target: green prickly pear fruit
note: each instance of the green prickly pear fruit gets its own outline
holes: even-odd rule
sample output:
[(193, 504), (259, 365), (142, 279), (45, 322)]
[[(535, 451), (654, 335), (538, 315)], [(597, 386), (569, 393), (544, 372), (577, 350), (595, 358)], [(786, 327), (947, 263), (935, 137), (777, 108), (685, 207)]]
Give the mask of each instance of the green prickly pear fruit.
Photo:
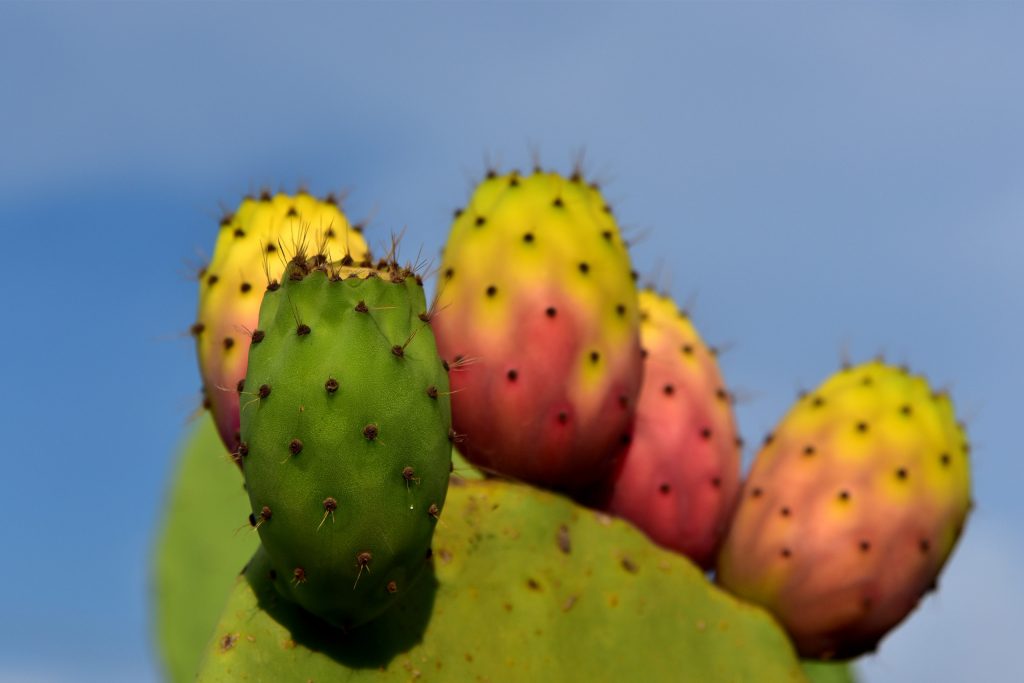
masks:
[(963, 428), (957, 423), (951, 401), (944, 392), (933, 392), (924, 378), (876, 361), (842, 370), (797, 403), (766, 442), (754, 464), (718, 562), (718, 582), (738, 596), (769, 608), (788, 630), (802, 656), (825, 659), (852, 657), (873, 649), (881, 638), (908, 615), (934, 584), (962, 532), (971, 503), (969, 447)]
[(282, 285), (266, 293), (259, 320), (260, 341), (251, 346), (241, 410), (242, 467), (252, 508), (250, 523), (256, 527), (273, 568), (279, 593), (335, 626), (350, 628), (374, 618), (405, 593), (415, 590), (445, 498), (451, 464), (449, 383), (428, 324), (421, 279), (412, 272), (389, 262), (372, 269), (324, 265), (318, 257), (305, 263), (300, 259), (286, 271)]
[(632, 442), (610, 481), (611, 492), (602, 507), (633, 522), (657, 543), (682, 553), (704, 568), (711, 568), (731, 516), (740, 486), (740, 448), (732, 407), (714, 352), (708, 348), (687, 316), (679, 311), (672, 300), (649, 290), (640, 291), (641, 337), (644, 350), (644, 379), (638, 403)]
[(570, 178), (539, 170), (529, 175), (491, 175), (479, 185), (466, 208), (457, 213), (444, 254), (434, 327), (442, 357), (452, 366), (454, 428), (460, 434), (460, 450), (474, 464), (530, 483), (566, 491), (582, 490), (604, 476), (628, 439), (642, 372), (636, 291), (628, 253), (610, 209), (596, 186), (588, 185), (577, 173)]
[(241, 383), (245, 376), (249, 345), (257, 324), (261, 301), (267, 287), (279, 284), (287, 261), (284, 250), (294, 251), (305, 247), (308, 241), (332, 258), (339, 260), (349, 254), (359, 262), (368, 257), (367, 245), (361, 234), (352, 227), (332, 196), (322, 201), (304, 192), (293, 195), (264, 193), (258, 198), (245, 198), (234, 214), (223, 217), (212, 260), (201, 273), (198, 314), (191, 331), (195, 339), (204, 391), (204, 404), (210, 409), (222, 440), (238, 462), (239, 398)]

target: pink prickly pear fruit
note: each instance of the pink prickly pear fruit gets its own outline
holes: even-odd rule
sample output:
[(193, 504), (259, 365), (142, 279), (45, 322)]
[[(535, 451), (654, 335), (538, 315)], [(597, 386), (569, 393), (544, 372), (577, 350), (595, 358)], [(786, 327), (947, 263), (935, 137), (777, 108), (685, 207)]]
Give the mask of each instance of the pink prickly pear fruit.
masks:
[(603, 508), (634, 523), (658, 544), (684, 554), (706, 570), (711, 567), (731, 516), (740, 486), (740, 446), (730, 399), (713, 351), (705, 345), (689, 318), (677, 309), (672, 300), (648, 290), (640, 292), (641, 339), (644, 350), (643, 384), (638, 401), (632, 442), (620, 462), (610, 482), (611, 489)]
[(870, 650), (915, 608), (922, 596), (935, 587), (938, 576), (962, 532), (971, 505), (969, 445), (947, 394), (932, 391), (924, 378), (876, 361), (842, 370), (796, 404), (766, 442), (752, 468), (718, 562), (718, 582), (738, 596), (768, 608), (788, 630), (800, 654), (813, 659), (850, 658)]
[(642, 375), (636, 290), (628, 253), (613, 215), (599, 190), (576, 174), (569, 178), (539, 170), (531, 174), (489, 175), (476, 190), (466, 208), (456, 213), (441, 268), (441, 280), (432, 322), (442, 357), (450, 364), (454, 429), (463, 455), (483, 469), (542, 486), (567, 491), (581, 490), (605, 476), (627, 441)]
[(333, 260), (341, 260), (347, 256), (359, 261), (368, 258), (367, 244), (360, 232), (352, 227), (332, 196), (320, 200), (304, 192), (293, 195), (264, 193), (258, 198), (246, 197), (234, 214), (223, 217), (211, 263), (201, 272), (197, 320), (190, 330), (195, 339), (204, 393), (204, 405), (210, 409), (221, 438), (238, 463), (240, 399), (255, 392), (244, 387), (249, 347), (252, 339), (263, 335), (257, 328), (260, 307), (265, 290), (277, 287), (289, 259), (302, 252), (315, 251)]

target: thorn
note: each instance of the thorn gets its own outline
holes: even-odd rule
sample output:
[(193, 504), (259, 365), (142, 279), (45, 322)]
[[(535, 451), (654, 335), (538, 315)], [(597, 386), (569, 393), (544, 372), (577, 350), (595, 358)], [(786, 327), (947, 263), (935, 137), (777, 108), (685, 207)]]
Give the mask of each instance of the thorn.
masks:
[(410, 483), (420, 484), (420, 478), (415, 476), (414, 470), (411, 466), (407, 466), (402, 470), (402, 475), (405, 481), (407, 486), (407, 491), (410, 487)]
[(355, 589), (364, 568), (370, 574), (370, 570), (369, 566), (372, 560), (372, 553), (368, 551), (363, 551), (356, 556), (358, 571), (356, 579), (353, 585), (353, 591)]
[(318, 532), (330, 515), (333, 524), (334, 520), (334, 513), (338, 507), (336, 499), (332, 497), (328, 497), (324, 499), (323, 504), (324, 514), (317, 528)]

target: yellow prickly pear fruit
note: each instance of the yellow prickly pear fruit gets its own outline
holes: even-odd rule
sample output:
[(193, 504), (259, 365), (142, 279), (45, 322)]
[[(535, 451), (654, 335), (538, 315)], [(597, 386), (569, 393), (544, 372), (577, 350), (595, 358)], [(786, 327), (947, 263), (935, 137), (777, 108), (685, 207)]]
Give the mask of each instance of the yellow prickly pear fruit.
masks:
[(737, 512), (718, 561), (718, 581), (736, 595), (769, 608), (787, 629), (803, 657), (848, 658), (873, 649), (881, 638), (908, 615), (934, 584), (963, 530), (971, 506), (969, 444), (946, 393), (932, 391), (924, 378), (877, 361), (842, 370), (803, 398), (790, 411), (762, 448), (746, 483)]
[(244, 386), (249, 348), (253, 338), (263, 336), (257, 325), (260, 307), (265, 290), (277, 288), (289, 258), (297, 254), (312, 251), (325, 254), (328, 259), (341, 261), (347, 256), (359, 262), (369, 257), (367, 245), (361, 233), (352, 227), (332, 196), (321, 200), (304, 192), (293, 195), (262, 193), (259, 198), (245, 197), (235, 213), (224, 217), (220, 224), (220, 232), (211, 262), (201, 273), (197, 321), (190, 329), (195, 339), (204, 391), (204, 403), (211, 411), (223, 442), (239, 459), (239, 398), (246, 390)]

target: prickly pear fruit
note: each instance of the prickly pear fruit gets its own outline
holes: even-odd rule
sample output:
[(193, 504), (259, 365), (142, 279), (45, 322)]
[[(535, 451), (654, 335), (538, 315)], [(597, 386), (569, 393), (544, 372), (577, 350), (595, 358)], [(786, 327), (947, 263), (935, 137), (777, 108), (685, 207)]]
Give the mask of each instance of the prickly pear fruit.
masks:
[(710, 568), (727, 527), (739, 489), (740, 449), (731, 403), (714, 352), (705, 345), (689, 318), (678, 310), (672, 300), (647, 290), (640, 292), (641, 339), (644, 350), (643, 384), (637, 406), (633, 440), (610, 481), (611, 491), (603, 508), (633, 522), (655, 542), (686, 555), (704, 568)]
[(251, 335), (256, 327), (261, 301), (268, 284), (279, 282), (287, 260), (283, 253), (301, 248), (305, 242), (313, 242), (312, 246), (323, 249), (331, 259), (340, 259), (349, 254), (358, 261), (368, 257), (367, 245), (361, 234), (352, 227), (331, 196), (322, 201), (306, 193), (271, 195), (265, 192), (258, 198), (245, 198), (235, 213), (224, 217), (220, 224), (220, 232), (211, 262), (201, 273), (198, 317), (191, 331), (195, 338), (204, 391), (204, 402), (211, 410), (220, 435), (228, 450), (238, 453), (239, 399), (237, 384), (244, 379)]
[(818, 658), (849, 658), (869, 650), (910, 612), (931, 588), (961, 534), (970, 505), (969, 447), (962, 427), (956, 421), (951, 401), (945, 393), (931, 391), (925, 379), (876, 361), (840, 371), (795, 405), (763, 447), (754, 464), (718, 562), (718, 581), (738, 596), (769, 608), (787, 628), (802, 656)]
[(414, 582), (423, 570), (434, 527), (444, 505), (451, 462), (449, 385), (426, 315), (425, 299), (419, 277), (390, 263), (376, 269), (318, 265), (316, 260), (290, 266), (280, 287), (266, 293), (250, 354), (241, 407), (242, 467), (252, 508), (251, 519), (270, 558), (280, 594), (338, 627), (350, 628), (373, 618), (406, 592), (416, 590)]
[(453, 414), (463, 453), (473, 464), (539, 485), (565, 490), (584, 488), (604, 475), (627, 439), (642, 375), (637, 298), (627, 250), (608, 206), (596, 186), (587, 185), (578, 174), (568, 178), (538, 170), (530, 175), (490, 175), (476, 190), (466, 208), (457, 213), (444, 254), (434, 326), (442, 355), (452, 368)]

